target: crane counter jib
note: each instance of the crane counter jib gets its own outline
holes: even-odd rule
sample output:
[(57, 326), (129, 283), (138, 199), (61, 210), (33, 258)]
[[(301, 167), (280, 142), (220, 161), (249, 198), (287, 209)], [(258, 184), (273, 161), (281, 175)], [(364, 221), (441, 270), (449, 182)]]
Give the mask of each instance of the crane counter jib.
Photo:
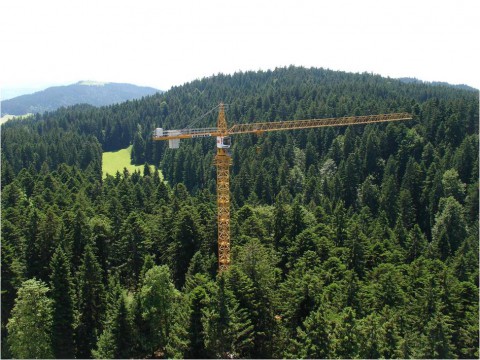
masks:
[(230, 262), (230, 202), (229, 179), (229, 168), (233, 162), (228, 149), (231, 145), (230, 135), (253, 133), (260, 134), (264, 132), (315, 128), (337, 126), (358, 125), (385, 122), (409, 120), (413, 117), (407, 113), (400, 113), (345, 117), (304, 120), (293, 120), (273, 122), (237, 124), (228, 129), (224, 111), (224, 105), (220, 103), (217, 127), (171, 130), (165, 130), (159, 127), (153, 131), (152, 140), (168, 140), (170, 148), (174, 149), (178, 148), (181, 139), (212, 137), (217, 137), (216, 147), (217, 151), (214, 163), (217, 169), (217, 214), (218, 236), (218, 259), (220, 272), (228, 269)]

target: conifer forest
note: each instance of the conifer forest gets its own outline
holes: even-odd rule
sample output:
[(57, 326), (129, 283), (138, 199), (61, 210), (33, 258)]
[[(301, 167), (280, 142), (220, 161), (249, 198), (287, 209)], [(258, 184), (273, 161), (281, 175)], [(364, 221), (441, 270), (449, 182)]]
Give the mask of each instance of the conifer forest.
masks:
[[(479, 358), (479, 92), (450, 86), (397, 80), (367, 73), (357, 74), (292, 66), (268, 71), (242, 72), (199, 79), (160, 94), (105, 107), (77, 105), (21, 120), (11, 120), (1, 126), (1, 354), (7, 358)], [(230, 178), (232, 263), (228, 270), (218, 274), (216, 196), (215, 139), (203, 138), (182, 141), (179, 149), (168, 149), (168, 142), (151, 140), (154, 128), (182, 129), (197, 119), (196, 127), (216, 126), (217, 112), (208, 112), (223, 101), (228, 124), (409, 112), (414, 119), (400, 122), (240, 135), (232, 137)], [(144, 166), (144, 171), (120, 171), (102, 178), (102, 152), (124, 149), (132, 144), (131, 163)]]

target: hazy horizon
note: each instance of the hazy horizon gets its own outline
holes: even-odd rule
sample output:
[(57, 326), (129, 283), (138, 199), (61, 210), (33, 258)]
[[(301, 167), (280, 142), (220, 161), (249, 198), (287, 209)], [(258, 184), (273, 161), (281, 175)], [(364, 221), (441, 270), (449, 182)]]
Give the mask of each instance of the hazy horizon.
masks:
[[(53, 83), (41, 85), (27, 87), (9, 88), (4, 88), (0, 89), (0, 100), (2, 101), (11, 99), (19, 96), (33, 94), (33, 93), (42, 91), (51, 87), (63, 86), (67, 86), (76, 84), (80, 82), (84, 82), (115, 83), (121, 83), (118, 81), (99, 81), (95, 79), (80, 79), (74, 82), (68, 83)], [(410, 78), (418, 80), (426, 83), (445, 82), (449, 84), (454, 86), (459, 85), (465, 85), (480, 90), (469, 84), (461, 83), (452, 83), (445, 81), (441, 79), (428, 81), (414, 76), (402, 76), (394, 79), (406, 78)], [(161, 91), (168, 91), (171, 87), (167, 89), (162, 89), (156, 86), (140, 84), (136, 83), (129, 83), (141, 87), (151, 87)], [(196, 80), (197, 79), (192, 79), (189, 81), (187, 81), (181, 84), (175, 84), (171, 86), (180, 86), (186, 83)], [(387, 78), (389, 77), (381, 74), (375, 74)], [(215, 76), (219, 74), (213, 74), (204, 77)], [(261, 69), (266, 71), (269, 70), (275, 70), (273, 69)], [(254, 70), (245, 70), (248, 71), (256, 71)], [(343, 71), (341, 70), (334, 70), (337, 71)]]
[(316, 2), (307, 0), (267, 2), (252, 0), (225, 2), (218, 0), (197, 1), (183, 0), (168, 3), (148, 0), (134, 2), (81, 0), (63, 1), (4, 0), (0, 3), (2, 46), (6, 55), (0, 57), (0, 86), (7, 95), (11, 89), (25, 88), (36, 89), (88, 80), (128, 83), (166, 90), (193, 80), (221, 73), (230, 74), (239, 71), (267, 70), (290, 65), (328, 69), (356, 73), (372, 73), (391, 78), (412, 77), (429, 82), (438, 81), (480, 88), (478, 65), (480, 23), (477, 18), (479, 6), (474, 0), (448, 1), (424, 1), (406, 0), (400, 3), (388, 3), (376, 0), (361, 2), (345, 0)]

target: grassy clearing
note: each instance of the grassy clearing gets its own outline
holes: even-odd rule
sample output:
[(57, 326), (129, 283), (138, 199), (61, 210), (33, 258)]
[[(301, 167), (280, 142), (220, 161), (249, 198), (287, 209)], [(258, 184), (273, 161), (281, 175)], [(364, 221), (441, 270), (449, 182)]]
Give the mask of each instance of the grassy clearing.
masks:
[[(102, 159), (102, 165), (103, 177), (105, 178), (107, 174), (114, 176), (118, 170), (121, 174), (126, 167), (131, 174), (138, 169), (143, 174), (144, 165), (131, 165), (131, 154), (132, 146), (128, 146), (130, 147), (124, 149), (113, 152), (104, 152)], [(152, 172), (156, 169), (151, 164), (150, 168)], [(160, 173), (160, 177), (163, 179), (161, 172)]]
[(30, 114), (20, 115), (5, 115), (0, 118), (0, 125), (8, 121), (8, 120), (15, 119), (25, 119), (30, 117), (34, 115), (32, 114), (28, 113)]

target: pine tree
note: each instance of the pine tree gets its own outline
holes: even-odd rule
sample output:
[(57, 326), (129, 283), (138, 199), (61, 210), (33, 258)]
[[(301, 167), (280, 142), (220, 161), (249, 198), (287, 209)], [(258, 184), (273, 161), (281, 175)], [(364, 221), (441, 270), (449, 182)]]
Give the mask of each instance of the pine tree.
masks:
[(295, 341), (299, 351), (299, 353), (288, 357), (311, 358), (323, 359), (332, 357), (331, 348), (331, 342), (330, 338), (331, 328), (326, 316), (324, 307), (322, 306), (311, 313), (305, 320), (302, 326), (297, 328), (297, 339)]
[(104, 329), (98, 340), (97, 346), (97, 350), (93, 350), (93, 357), (99, 358), (126, 359), (132, 357), (132, 326), (125, 298), (123, 294), (120, 294), (120, 296), (111, 307), (110, 311), (108, 311)]
[(276, 259), (270, 250), (262, 245), (258, 240), (253, 239), (243, 246), (238, 255), (237, 262), (239, 267), (250, 279), (252, 283), (252, 290), (253, 296), (252, 300), (256, 305), (255, 311), (250, 311), (248, 314), (254, 327), (254, 348), (251, 355), (253, 357), (262, 357), (266, 358), (271, 357), (272, 347), (271, 349), (272, 341), (275, 331), (275, 324), (273, 309), (273, 290), (276, 283), (275, 274), (275, 269)]
[(399, 215), (402, 222), (403, 226), (406, 230), (410, 230), (416, 222), (415, 218), (416, 210), (414, 202), (411, 194), (409, 190), (403, 189), (400, 192), (398, 200), (399, 211)]
[(359, 354), (361, 358), (368, 359), (373, 359), (380, 358), (380, 330), (381, 330), (379, 317), (376, 313), (372, 313), (360, 321), (359, 322)]
[(381, 329), (382, 336), (380, 350), (381, 356), (385, 358), (397, 358), (402, 357), (400, 353), (400, 349), (401, 339), (398, 332), (397, 321), (393, 313), (387, 313), (388, 317), (385, 319)]
[(152, 241), (150, 231), (141, 214), (137, 212), (132, 212), (124, 221), (120, 230), (121, 236), (114, 246), (114, 250), (116, 255), (115, 264), (121, 269), (122, 281), (131, 288), (136, 288), (138, 283), (138, 279), (140, 275), (145, 256), (150, 250), (152, 246)]
[[(187, 294), (180, 294), (179, 299), (175, 302), (173, 312), (174, 316), (168, 341), (166, 348), (166, 354), (168, 358), (181, 359), (186, 358), (185, 354), (190, 350), (190, 335), (189, 331), (190, 317), (190, 305), (188, 297), (188, 290), (186, 289)], [(202, 339), (204, 334), (201, 333)]]
[(349, 269), (354, 270), (361, 279), (364, 275), (365, 269), (365, 260), (366, 244), (367, 242), (366, 237), (356, 222), (352, 222), (347, 231), (348, 237), (344, 245), (349, 249), (348, 262)]
[[(18, 255), (19, 251), (15, 249), (16, 246), (20, 247), (23, 242), (19, 231), (10, 221), (2, 219), (2, 227), (1, 231), (2, 238), (0, 243), (1, 249), (1, 325), (3, 330), (9, 318), (14, 305), (14, 302), (17, 295), (17, 291), (24, 279), (25, 265), (23, 256)], [(7, 332), (2, 330), (2, 344), (5, 344), (4, 340)]]
[(75, 357), (74, 334), (74, 314), (73, 289), (70, 268), (70, 264), (66, 256), (61, 247), (58, 247), (52, 258), (50, 265), (51, 269), (51, 295), (50, 297), (53, 301), (52, 343), (54, 352), (56, 358), (71, 359)]
[(289, 228), (287, 232), (289, 239), (294, 239), (298, 235), (306, 228), (305, 215), (305, 211), (298, 200), (293, 203), (292, 209), (289, 220)]
[(142, 136), (139, 130), (138, 132), (136, 132), (134, 137), (133, 142), (131, 154), (131, 158), (132, 164), (139, 165), (145, 163), (145, 141)]
[(422, 347), (420, 351), (420, 357), (425, 358), (432, 358), (447, 359), (452, 357), (453, 353), (453, 345), (451, 342), (451, 337), (452, 331), (450, 318), (440, 312), (436, 312), (435, 314), (426, 326), (425, 331), (421, 339)]
[(84, 210), (80, 204), (76, 204), (73, 210), (73, 214), (70, 214), (71, 218), (70, 220), (71, 222), (68, 227), (69, 231), (67, 235), (68, 237), (68, 242), (71, 243), (72, 251), (72, 262), (75, 270), (77, 270), (83, 257), (85, 247), (87, 244), (91, 234), (90, 232), (90, 228), (88, 224), (88, 220), (85, 214)]
[(97, 342), (97, 338), (100, 334), (102, 329), (102, 322), (104, 317), (105, 301), (104, 287), (103, 282), (101, 269), (94, 251), (93, 245), (89, 243), (85, 248), (83, 259), (77, 276), (79, 283), (79, 324), (77, 328), (76, 340), (77, 346), (77, 357), (82, 358), (92, 358), (91, 352), (94, 348)]
[(343, 201), (339, 201), (336, 205), (333, 214), (332, 224), (335, 231), (335, 235), (334, 240), (336, 246), (340, 247), (344, 246), (345, 241), (347, 238), (347, 227), (348, 223), (347, 214)]
[(48, 281), (50, 273), (49, 264), (59, 239), (60, 227), (60, 221), (55, 214), (51, 206), (46, 212), (45, 216), (42, 220), (39, 227), (39, 231), (37, 239), (37, 251), (42, 265), (37, 275), (42, 281)]
[(355, 358), (358, 354), (358, 333), (356, 321), (356, 315), (354, 310), (348, 307), (343, 310), (337, 326), (336, 326), (332, 345), (334, 357), (345, 358)]
[(204, 314), (205, 343), (206, 349), (209, 352), (215, 357), (225, 358), (232, 357), (237, 358), (252, 357), (254, 340), (254, 328), (245, 309), (240, 308), (238, 302), (231, 291), (227, 288), (224, 276), (220, 276), (218, 280), (218, 286), (213, 294), (209, 307), (205, 309)]
[(39, 252), (37, 251), (38, 247), (38, 240), (40, 223), (42, 220), (41, 214), (38, 210), (34, 208), (32, 212), (30, 213), (27, 225), (26, 226), (26, 237), (25, 252), (26, 274), (28, 278), (38, 277), (39, 273), (42, 271), (43, 265), (41, 262)]
[(466, 137), (456, 151), (454, 158), (455, 169), (457, 170), (460, 177), (460, 179), (463, 183), (467, 183), (471, 179), (474, 166), (474, 164), (478, 162), (477, 155), (478, 157), (478, 136), (474, 136), (476, 135)]
[(464, 218), (462, 206), (452, 197), (447, 198), (443, 198), (440, 204), (440, 209), (435, 218), (435, 224), (432, 231), (433, 244), (441, 260), (444, 260), (455, 253), (460, 245), (465, 240), (467, 233), (467, 226)]
[(357, 196), (357, 187), (360, 180), (361, 173), (361, 169), (358, 163), (358, 155), (355, 153), (351, 153), (348, 157), (344, 164), (343, 170), (341, 168), (341, 179), (343, 186), (343, 194), (341, 194), (345, 202), (345, 207), (348, 208), (354, 204)]
[(427, 247), (427, 242), (424, 235), (421, 230), (417, 223), (410, 231), (407, 237), (406, 262), (410, 263), (423, 254)]
[(181, 209), (175, 222), (173, 232), (173, 241), (170, 245), (169, 250), (170, 260), (173, 276), (178, 287), (182, 287), (185, 281), (185, 276), (192, 257), (199, 248), (202, 238), (202, 231), (199, 222), (198, 215), (194, 208), (189, 206), (187, 206)]
[(385, 212), (389, 221), (389, 225), (392, 226), (395, 224), (397, 216), (397, 189), (396, 182), (394, 176), (385, 176), (382, 183), (379, 201), (379, 205), (381, 210)]
[(454, 169), (449, 169), (443, 174), (442, 179), (442, 186), (444, 193), (444, 197), (451, 197), (455, 198), (458, 202), (463, 203), (464, 201), (466, 185), (460, 181), (458, 172)]
[(203, 310), (207, 303), (207, 292), (201, 287), (197, 287), (189, 294), (190, 308), (190, 313), (188, 325), (188, 338), (189, 346), (185, 354), (185, 358), (208, 358), (209, 354), (205, 346), (205, 333), (202, 322)]
[(278, 250), (281, 257), (280, 263), (280, 267), (284, 268), (287, 262), (286, 255), (286, 244), (284, 244), (282, 239), (287, 235), (288, 229), (288, 225), (289, 207), (287, 206), (285, 197), (287, 192), (285, 188), (283, 188), (278, 195), (274, 206), (274, 210), (273, 214), (274, 218), (273, 229), (274, 245), (277, 251)]

